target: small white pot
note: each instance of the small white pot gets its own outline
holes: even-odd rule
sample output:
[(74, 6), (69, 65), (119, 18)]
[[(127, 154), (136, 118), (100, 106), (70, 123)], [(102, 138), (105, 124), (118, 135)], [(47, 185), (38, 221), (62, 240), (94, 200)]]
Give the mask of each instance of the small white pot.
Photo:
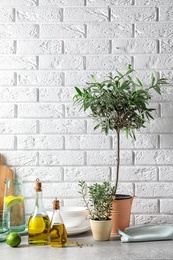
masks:
[(112, 226), (112, 219), (103, 221), (99, 221), (90, 219), (90, 224), (92, 232), (94, 239), (95, 240), (101, 241), (105, 241), (110, 239), (110, 237)]

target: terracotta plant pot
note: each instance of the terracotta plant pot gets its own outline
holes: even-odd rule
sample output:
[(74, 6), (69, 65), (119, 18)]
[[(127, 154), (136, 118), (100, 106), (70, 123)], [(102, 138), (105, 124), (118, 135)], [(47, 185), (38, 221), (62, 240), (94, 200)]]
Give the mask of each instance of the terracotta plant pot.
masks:
[(101, 241), (105, 241), (110, 239), (110, 237), (112, 226), (112, 219), (103, 221), (91, 220), (90, 218), (90, 224), (92, 232), (94, 239), (94, 240)]
[(130, 223), (131, 208), (133, 199), (133, 197), (126, 195), (117, 194), (116, 197), (116, 198), (113, 202), (113, 207), (112, 214), (111, 218), (113, 223), (112, 222), (112, 227), (111, 234), (118, 234), (116, 230), (116, 228), (118, 228), (122, 231), (126, 230), (124, 229), (128, 227), (129, 227)]

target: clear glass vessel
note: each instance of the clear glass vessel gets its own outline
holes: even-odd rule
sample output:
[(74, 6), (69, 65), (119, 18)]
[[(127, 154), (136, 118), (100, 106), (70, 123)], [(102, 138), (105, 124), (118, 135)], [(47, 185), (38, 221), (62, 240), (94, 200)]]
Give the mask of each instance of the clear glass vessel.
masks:
[(58, 201), (56, 197), (55, 200), (53, 202), (53, 212), (51, 220), (51, 224), (49, 230), (49, 245), (52, 246), (57, 247), (61, 247), (65, 246), (65, 245), (67, 241), (67, 232), (62, 218), (60, 212), (59, 199)]
[(26, 226), (25, 223), (25, 208), (24, 203), (23, 184), (22, 179), (18, 178), (14, 179), (7, 179), (5, 180), (4, 199), (4, 210), (6, 210), (10, 211), (10, 231), (21, 232), (19, 231), (24, 231)]
[(50, 225), (50, 221), (48, 215), (43, 206), (42, 199), (42, 184), (38, 178), (36, 181), (36, 193), (35, 206), (34, 210), (31, 215), (29, 219), (28, 226), (28, 243), (32, 245), (47, 245), (48, 243), (48, 232)]
[(6, 237), (10, 231), (10, 212), (6, 210), (0, 210), (0, 242), (2, 242), (6, 240)]

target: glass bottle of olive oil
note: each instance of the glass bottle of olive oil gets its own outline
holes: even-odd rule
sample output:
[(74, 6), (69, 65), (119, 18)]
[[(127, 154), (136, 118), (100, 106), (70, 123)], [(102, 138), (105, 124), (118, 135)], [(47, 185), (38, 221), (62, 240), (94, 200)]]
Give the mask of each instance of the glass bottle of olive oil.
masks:
[(48, 243), (48, 230), (50, 225), (50, 221), (48, 215), (45, 210), (42, 203), (42, 184), (39, 179), (36, 179), (36, 193), (35, 206), (34, 210), (31, 215), (29, 219), (28, 226), (28, 243), (32, 245), (47, 245)]
[(65, 245), (67, 241), (67, 234), (65, 226), (62, 218), (60, 212), (59, 199), (58, 201), (56, 197), (53, 202), (53, 212), (51, 220), (51, 224), (49, 230), (49, 245), (52, 246), (57, 247), (61, 247), (65, 246)]

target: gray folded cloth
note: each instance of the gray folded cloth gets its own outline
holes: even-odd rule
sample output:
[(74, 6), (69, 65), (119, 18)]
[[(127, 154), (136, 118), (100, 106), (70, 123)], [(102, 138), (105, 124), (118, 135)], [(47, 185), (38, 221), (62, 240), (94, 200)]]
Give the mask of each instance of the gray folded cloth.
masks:
[(172, 240), (173, 238), (173, 226), (171, 225), (142, 225), (138, 226), (133, 226), (125, 229), (125, 231), (123, 232), (119, 229), (117, 227), (117, 231), (121, 238), (121, 241), (124, 242), (143, 242), (147, 241), (166, 240)]

